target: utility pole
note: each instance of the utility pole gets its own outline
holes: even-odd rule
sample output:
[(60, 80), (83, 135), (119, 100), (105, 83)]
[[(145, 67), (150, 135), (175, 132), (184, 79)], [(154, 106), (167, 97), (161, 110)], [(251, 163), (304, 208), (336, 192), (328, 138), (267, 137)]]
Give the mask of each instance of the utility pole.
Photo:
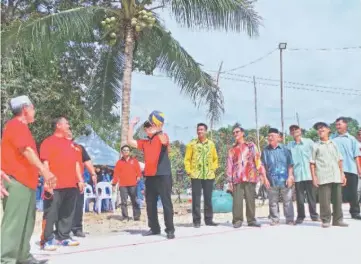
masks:
[(259, 134), (258, 123), (258, 119), (257, 102), (257, 88), (256, 83), (255, 76), (253, 76), (254, 90), (255, 107), (255, 115), (256, 127), (257, 143), (258, 150), (260, 150), (260, 143)]
[(297, 125), (300, 127), (299, 115), (297, 111), (296, 113)]
[(280, 57), (280, 88), (281, 112), (281, 126), (282, 132), (284, 136), (283, 138), (284, 144), (285, 142), (285, 137), (284, 122), (284, 118), (283, 101), (283, 63), (282, 52), (285, 48), (286, 50), (287, 43), (279, 43)]
[[(217, 88), (219, 84), (219, 79), (221, 72), (223, 64), (223, 61), (221, 61), (219, 69), (216, 76), (216, 84)], [(210, 122), (210, 126), (211, 138), (213, 141), (213, 130), (214, 122), (212, 118), (211, 118)]]

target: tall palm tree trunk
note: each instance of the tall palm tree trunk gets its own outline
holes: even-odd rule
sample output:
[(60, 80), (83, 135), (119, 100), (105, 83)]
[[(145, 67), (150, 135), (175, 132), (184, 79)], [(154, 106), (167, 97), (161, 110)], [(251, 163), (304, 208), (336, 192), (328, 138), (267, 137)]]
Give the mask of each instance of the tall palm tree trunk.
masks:
[(123, 78), (122, 87), (122, 96), (121, 123), (121, 146), (127, 143), (127, 135), (129, 127), (130, 109), (131, 86), (132, 74), (133, 59), (134, 39), (134, 34), (132, 26), (129, 23), (125, 28), (125, 52), (124, 50), (125, 61)]

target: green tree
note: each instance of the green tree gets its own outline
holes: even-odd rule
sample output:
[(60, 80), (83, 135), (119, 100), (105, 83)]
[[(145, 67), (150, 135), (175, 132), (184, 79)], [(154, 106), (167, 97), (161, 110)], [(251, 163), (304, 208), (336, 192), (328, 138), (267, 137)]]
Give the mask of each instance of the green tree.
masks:
[[(204, 72), (199, 65), (172, 36), (155, 13), (156, 8), (167, 8), (180, 25), (194, 29), (215, 29), (232, 30), (237, 32), (246, 31), (249, 36), (257, 35), (260, 18), (254, 10), (253, 1), (245, 0), (160, 0), (156, 1), (146, 0), (123, 0), (114, 2), (102, 1), (95, 1), (98, 5), (89, 6), (89, 2), (84, 2), (82, 7), (61, 11), (44, 16), (32, 16), (26, 20), (19, 20), (12, 24), (2, 35), (2, 46), (3, 54), (22, 57), (21, 53), (17, 54), (11, 53), (14, 47), (20, 46), (22, 51), (31, 52), (40, 58), (46, 58), (47, 53), (64, 52), (70, 41), (77, 43), (86, 43), (98, 41), (105, 47), (101, 50), (102, 64), (89, 86), (100, 94), (92, 99), (101, 101), (100, 105), (91, 109), (101, 112), (106, 110), (105, 104), (110, 105), (115, 98), (121, 98), (122, 105), (121, 114), (121, 142), (125, 143), (129, 124), (132, 71), (136, 68), (143, 70), (148, 74), (152, 73), (155, 67), (166, 74), (176, 83), (180, 86), (182, 92), (189, 96), (196, 104), (209, 103), (210, 112), (213, 120), (217, 120), (223, 111), (223, 99), (221, 94), (210, 75)], [(143, 65), (135, 65), (134, 62), (139, 62), (138, 56), (148, 58)], [(42, 59), (45, 64), (47, 59)]]

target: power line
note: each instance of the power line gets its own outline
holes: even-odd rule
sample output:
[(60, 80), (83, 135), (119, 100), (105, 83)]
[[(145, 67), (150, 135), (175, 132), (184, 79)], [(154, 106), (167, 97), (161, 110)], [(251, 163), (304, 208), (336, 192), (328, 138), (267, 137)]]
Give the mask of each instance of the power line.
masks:
[(287, 51), (344, 51), (357, 50), (361, 49), (361, 46), (352, 46), (354, 47), (349, 47), (331, 48), (287, 48)]
[[(347, 93), (332, 91), (328, 91), (316, 89), (310, 89), (302, 87), (303, 88), (299, 87), (290, 85), (286, 85), (285, 88), (292, 89), (309, 91), (326, 93), (339, 94), (344, 95), (348, 95), (361, 96), (361, 92), (360, 94), (354, 93)], [(252, 81), (248, 80), (239, 79), (235, 78), (223, 77), (222, 76), (219, 78), (230, 80), (241, 82), (249, 83), (253, 83)], [(279, 85), (280, 84), (275, 84), (267, 83), (257, 82), (257, 84), (268, 86), (278, 87)]]
[[(361, 92), (361, 90), (359, 89), (351, 89), (339, 87), (326, 86), (322, 85), (311, 84), (298, 82), (288, 81), (284, 81), (284, 83), (288, 83), (288, 84), (304, 86), (309, 87), (323, 88), (327, 89), (336, 90), (340, 90), (356, 92)], [(237, 76), (241, 77), (246, 78), (252, 79), (253, 77), (249, 75), (246, 75), (234, 73), (225, 73), (226, 75)], [(258, 77), (256, 76), (257, 79), (262, 80), (276, 82), (280, 83), (280, 80), (276, 79), (266, 78), (262, 77)]]

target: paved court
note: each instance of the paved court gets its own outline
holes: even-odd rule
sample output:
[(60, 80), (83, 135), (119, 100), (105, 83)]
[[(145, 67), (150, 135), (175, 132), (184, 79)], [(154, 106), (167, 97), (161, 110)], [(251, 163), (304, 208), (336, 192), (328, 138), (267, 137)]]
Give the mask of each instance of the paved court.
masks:
[(333, 227), (326, 229), (321, 228), (319, 223), (305, 221), (303, 225), (297, 226), (288, 226), (283, 224), (272, 228), (266, 218), (260, 220), (264, 225), (260, 228), (250, 228), (246, 226), (235, 230), (229, 223), (214, 227), (203, 226), (199, 229), (195, 229), (190, 226), (176, 227), (176, 239), (169, 241), (164, 236), (142, 237), (140, 233), (147, 229), (130, 229), (125, 231), (102, 236), (90, 236), (84, 239), (79, 239), (81, 243), (80, 247), (66, 248), (60, 248), (55, 252), (40, 251), (34, 240), (33, 253), (37, 258), (49, 258), (51, 264), (78, 263), (84, 264), (89, 263), (149, 263), (166, 264), (221, 263), (228, 262), (260, 264), (269, 263), (285, 264), (310, 263), (340, 263), (344, 262), (361, 263), (361, 250), (358, 242), (361, 235), (361, 221), (349, 219), (349, 214), (345, 210), (346, 222), (350, 224), (349, 228)]

